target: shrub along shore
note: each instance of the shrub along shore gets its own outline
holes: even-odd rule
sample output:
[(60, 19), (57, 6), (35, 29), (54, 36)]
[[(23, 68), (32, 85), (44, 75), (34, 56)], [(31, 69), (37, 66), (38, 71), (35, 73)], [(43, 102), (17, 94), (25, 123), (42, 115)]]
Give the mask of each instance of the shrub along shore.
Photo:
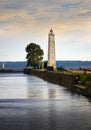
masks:
[(49, 71), (38, 69), (24, 69), (24, 74), (27, 74), (36, 76), (41, 78), (49, 82), (57, 84), (63, 86), (67, 88), (72, 92), (77, 93), (83, 95), (87, 97), (90, 97), (91, 99), (91, 74), (88, 74), (84, 73), (86, 74), (79, 72), (80, 73), (74, 72), (67, 72), (53, 71)]

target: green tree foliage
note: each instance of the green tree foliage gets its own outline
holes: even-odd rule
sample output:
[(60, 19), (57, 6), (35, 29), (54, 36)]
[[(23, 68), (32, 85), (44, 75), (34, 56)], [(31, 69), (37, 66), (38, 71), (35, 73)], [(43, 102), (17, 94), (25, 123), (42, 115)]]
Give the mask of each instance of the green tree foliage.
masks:
[(43, 51), (39, 45), (34, 43), (31, 43), (28, 45), (27, 46), (25, 49), (27, 53), (26, 60), (27, 58), (27, 66), (31, 66), (35, 68), (38, 68), (41, 63), (43, 59), (43, 55), (44, 55)]

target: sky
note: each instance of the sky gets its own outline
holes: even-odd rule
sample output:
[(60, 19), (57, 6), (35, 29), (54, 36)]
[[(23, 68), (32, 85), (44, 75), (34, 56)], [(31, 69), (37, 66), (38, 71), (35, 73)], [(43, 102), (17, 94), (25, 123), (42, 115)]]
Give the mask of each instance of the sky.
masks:
[(25, 48), (28, 44), (33, 42), (34, 43), (39, 44), (44, 51), (44, 60), (47, 60), (48, 54), (48, 34), (51, 28), (52, 28), (55, 34), (55, 40), (56, 56), (56, 60), (87, 60), (91, 60), (91, 0), (0, 0), (0, 61), (25, 61), (26, 59), (26, 53)]

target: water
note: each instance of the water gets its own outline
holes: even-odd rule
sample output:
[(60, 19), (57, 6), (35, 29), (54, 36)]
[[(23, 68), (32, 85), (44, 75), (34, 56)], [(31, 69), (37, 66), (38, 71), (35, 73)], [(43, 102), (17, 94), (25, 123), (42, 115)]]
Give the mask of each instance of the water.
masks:
[(49, 83), (39, 78), (22, 74), (0, 74), (0, 130), (91, 130), (91, 104), (90, 100), (84, 97), (79, 95), (75, 95), (71, 93), (65, 88), (64, 87)]
[[(68, 68), (80, 68), (78, 67), (86, 68), (90, 68), (91, 66), (91, 61), (56, 61), (57, 68), (58, 67), (63, 67), (67, 69)], [(20, 61), (16, 62), (0, 62), (0, 68), (1, 70), (4, 63), (5, 70), (6, 69), (10, 69), (17, 70), (21, 70), (25, 68), (27, 64), (27, 62), (23, 61)]]

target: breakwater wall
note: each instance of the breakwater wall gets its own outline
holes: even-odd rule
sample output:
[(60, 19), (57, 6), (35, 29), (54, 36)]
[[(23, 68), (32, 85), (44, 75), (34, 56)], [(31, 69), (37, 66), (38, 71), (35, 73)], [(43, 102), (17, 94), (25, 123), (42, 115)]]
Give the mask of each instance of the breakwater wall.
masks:
[(49, 82), (57, 84), (63, 86), (67, 88), (73, 93), (77, 93), (85, 96), (89, 98), (91, 98), (91, 86), (84, 88), (79, 85), (80, 84), (76, 85), (74, 84), (74, 80), (77, 75), (66, 74), (64, 73), (65, 74), (61, 73), (57, 73), (53, 71), (54, 72), (50, 71), (52, 72), (48, 71), (44, 71), (31, 69), (24, 69), (24, 74), (27, 74), (36, 76), (41, 78)]
[(28, 69), (24, 69), (24, 73), (27, 74), (34, 75), (39, 77), (50, 82), (63, 86), (70, 88), (73, 86), (73, 82), (74, 76), (73, 75), (65, 74), (57, 73), (53, 71), (52, 73), (52, 71), (48, 71), (34, 70), (30, 69), (32, 70)]

